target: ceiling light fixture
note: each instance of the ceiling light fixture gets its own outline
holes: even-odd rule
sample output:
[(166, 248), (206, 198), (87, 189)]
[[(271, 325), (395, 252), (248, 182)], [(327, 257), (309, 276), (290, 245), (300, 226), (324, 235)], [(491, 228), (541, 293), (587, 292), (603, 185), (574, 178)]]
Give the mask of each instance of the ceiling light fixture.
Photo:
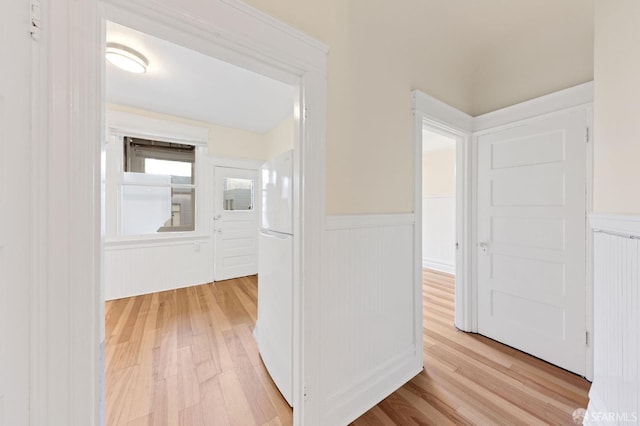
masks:
[(121, 69), (130, 72), (140, 74), (145, 73), (148, 65), (148, 60), (140, 53), (124, 45), (110, 42), (111, 43), (107, 43), (105, 56), (106, 56), (107, 61)]

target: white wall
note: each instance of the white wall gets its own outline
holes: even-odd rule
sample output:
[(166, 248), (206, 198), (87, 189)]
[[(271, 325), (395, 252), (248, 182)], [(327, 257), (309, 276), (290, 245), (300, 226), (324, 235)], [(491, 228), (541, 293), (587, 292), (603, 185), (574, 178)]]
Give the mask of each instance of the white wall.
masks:
[(455, 273), (455, 241), (456, 219), (455, 168), (456, 160), (455, 141), (452, 140), (452, 148), (425, 152), (423, 156), (422, 169), (423, 187), (422, 236), (422, 263), (423, 267), (449, 273)]

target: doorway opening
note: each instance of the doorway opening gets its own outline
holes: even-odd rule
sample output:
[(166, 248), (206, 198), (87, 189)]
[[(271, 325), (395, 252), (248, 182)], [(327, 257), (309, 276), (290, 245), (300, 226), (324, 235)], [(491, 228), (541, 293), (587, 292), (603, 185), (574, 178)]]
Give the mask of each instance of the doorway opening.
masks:
[[(145, 72), (134, 74), (105, 62), (105, 109), (106, 137), (104, 172), (105, 240), (103, 244), (106, 300), (105, 374), (106, 420), (110, 424), (162, 417), (172, 424), (188, 417), (207, 425), (212, 419), (227, 416), (230, 423), (264, 423), (276, 417), (283, 423), (292, 423), (293, 380), (293, 342), (289, 340), (287, 396), (283, 397), (282, 385), (271, 380), (272, 371), (262, 363), (264, 347), (254, 341), (253, 333), (258, 313), (258, 236), (262, 195), (257, 172), (262, 164), (287, 151), (291, 157), (289, 181), (300, 181), (294, 174), (295, 148), (299, 143), (299, 80), (294, 76), (278, 79), (257, 73), (166, 39), (159, 25), (133, 29), (114, 20), (105, 22), (107, 46), (125, 46), (124, 52), (142, 52)], [(278, 310), (290, 312), (289, 327), (293, 328), (293, 286), (290, 282), (288, 305)], [(295, 260), (291, 248), (287, 274), (293, 278)], [(263, 345), (269, 344), (266, 326), (260, 326)], [(253, 398), (271, 402), (255, 410)], [(291, 218), (300, 209), (291, 202)], [(216, 400), (220, 404), (213, 413), (211, 409)]]
[(450, 275), (455, 275), (456, 254), (456, 137), (452, 134), (431, 126), (425, 126), (422, 131), (422, 268)]
[(441, 277), (454, 295), (455, 302), (453, 307), (455, 327), (464, 331), (476, 331), (471, 328), (471, 319), (467, 309), (469, 305), (468, 274), (469, 213), (468, 208), (469, 185), (467, 181), (469, 177), (468, 148), (471, 132), (453, 127), (449, 123), (424, 116), (417, 116), (415, 125), (416, 143), (415, 147), (416, 191), (417, 232), (416, 237), (420, 243), (416, 250), (422, 254), (418, 260), (421, 292), (425, 290), (425, 280), (434, 279), (440, 281)]

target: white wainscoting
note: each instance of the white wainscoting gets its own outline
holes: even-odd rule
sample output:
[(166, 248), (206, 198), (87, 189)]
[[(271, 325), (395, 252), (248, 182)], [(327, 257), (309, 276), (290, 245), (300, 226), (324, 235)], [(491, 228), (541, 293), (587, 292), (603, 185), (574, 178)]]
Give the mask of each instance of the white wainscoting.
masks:
[(591, 215), (591, 226), (594, 231), (594, 378), (589, 396), (590, 400), (584, 424), (637, 424), (640, 420), (640, 362), (640, 239), (640, 216)]
[(213, 250), (210, 235), (187, 237), (167, 237), (144, 240), (120, 241), (106, 242), (105, 247), (105, 299), (109, 300), (162, 291), (207, 283), (213, 281)]
[(322, 424), (340, 425), (349, 423), (383, 399), (418, 373), (422, 368), (421, 318), (418, 311), (421, 304), (416, 293), (416, 270), (414, 223), (414, 214), (329, 216), (327, 220), (321, 300), (321, 336), (320, 355), (322, 375), (320, 379)]
[(455, 196), (427, 196), (422, 199), (423, 204), (422, 215), (422, 267), (452, 274), (455, 274), (455, 270), (456, 214), (456, 200)]

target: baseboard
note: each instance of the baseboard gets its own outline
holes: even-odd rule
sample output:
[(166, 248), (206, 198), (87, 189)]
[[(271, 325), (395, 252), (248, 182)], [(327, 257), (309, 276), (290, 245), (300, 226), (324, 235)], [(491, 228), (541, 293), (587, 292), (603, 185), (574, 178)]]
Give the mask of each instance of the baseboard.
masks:
[(455, 264), (447, 263), (429, 259), (422, 259), (422, 268), (429, 269), (454, 275), (456, 271)]
[(607, 413), (608, 411), (605, 405), (602, 400), (598, 396), (598, 389), (599, 389), (596, 385), (592, 385), (591, 389), (589, 393), (589, 400), (588, 407), (586, 407), (587, 413), (583, 420), (583, 425), (595, 426), (603, 424), (603, 422), (598, 421), (598, 417), (597, 413)]
[(369, 409), (391, 394), (386, 389), (398, 389), (422, 371), (422, 350), (417, 351), (413, 346), (402, 353), (383, 364), (362, 379), (328, 396), (325, 402), (322, 417), (321, 424), (334, 425), (348, 425)]

